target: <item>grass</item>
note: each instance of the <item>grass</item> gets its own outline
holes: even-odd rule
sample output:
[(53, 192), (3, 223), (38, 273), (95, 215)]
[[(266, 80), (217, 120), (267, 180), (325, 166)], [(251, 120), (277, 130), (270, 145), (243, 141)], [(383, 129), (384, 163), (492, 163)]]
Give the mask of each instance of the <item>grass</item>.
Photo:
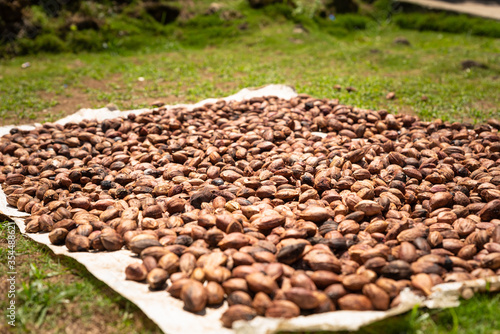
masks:
[[(401, 30), (395, 27), (374, 25), (365, 30), (350, 32), (347, 36), (335, 37), (322, 30), (310, 27), (309, 33), (293, 34), (293, 22), (286, 21), (264, 27), (258, 33), (250, 32), (243, 34), (238, 40), (222, 45), (191, 47), (174, 40), (150, 38), (151, 46), (133, 51), (47, 55), (32, 57), (27, 56), (0, 61), (0, 116), (5, 124), (38, 121), (51, 121), (84, 107), (102, 107), (109, 103), (114, 103), (123, 109), (140, 108), (161, 97), (166, 103), (193, 102), (209, 97), (229, 95), (244, 87), (281, 83), (292, 85), (300, 92), (320, 97), (337, 97), (344, 103), (366, 108), (385, 108), (393, 112), (407, 112), (417, 114), (425, 119), (438, 118), (456, 121), (482, 121), (498, 113), (500, 97), (497, 93), (500, 73), (500, 40), (475, 36)], [(459, 63), (466, 59), (472, 59), (488, 65), (488, 69), (474, 68), (464, 71)], [(337, 84), (356, 87), (357, 91), (349, 93), (345, 90), (338, 92), (332, 88)], [(397, 36), (404, 36), (412, 43), (409, 47), (392, 43)], [(397, 99), (390, 101), (384, 99), (389, 91), (395, 91)], [(31, 62), (31, 68), (20, 69), (23, 62)], [(428, 100), (421, 100), (424, 94)]]
[[(297, 13), (286, 6), (271, 6), (259, 11), (250, 8), (241, 1), (225, 1), (226, 9), (242, 14), (233, 20), (222, 20), (221, 14), (199, 15), (167, 26), (145, 20), (142, 28), (111, 18), (110, 29), (125, 31), (123, 38), (110, 41), (106, 48), (99, 52), (45, 54), (0, 60), (0, 119), (4, 124), (52, 121), (84, 107), (98, 108), (112, 102), (123, 109), (141, 108), (161, 97), (166, 103), (193, 102), (209, 97), (229, 95), (244, 87), (281, 83), (292, 85), (300, 92), (320, 97), (337, 97), (344, 103), (372, 109), (385, 108), (394, 113), (403, 112), (416, 114), (425, 119), (440, 118), (452, 121), (482, 121), (499, 113), (500, 97), (497, 93), (500, 79), (500, 39), (464, 34), (404, 30), (391, 23), (378, 22), (359, 15), (340, 15), (334, 22)], [(489, 68), (462, 69), (460, 63), (468, 58), (484, 64)], [(333, 85), (356, 87), (356, 92), (335, 91)], [(396, 44), (392, 41), (402, 35), (410, 41), (410, 46)], [(396, 100), (386, 101), (385, 95), (392, 90), (396, 93)], [(293, 29), (297, 23), (306, 29), (300, 33)], [(21, 63), (30, 62), (32, 67), (21, 69)]]
[[(339, 98), (341, 102), (363, 108), (386, 109), (394, 113), (413, 113), (425, 119), (441, 118), (451, 121), (482, 122), (491, 117), (500, 118), (500, 96), (498, 92), (500, 76), (500, 39), (442, 32), (405, 30), (382, 19), (369, 20), (346, 16), (332, 22), (296, 15), (287, 8), (277, 6), (258, 12), (236, 1), (222, 1), (229, 8), (240, 12), (244, 16), (228, 22), (220, 19), (218, 15), (192, 18), (172, 26), (163, 26), (150, 22), (148, 28), (136, 29), (125, 22), (113, 21), (113, 29), (129, 29), (124, 38), (112, 42), (99, 52), (89, 52), (33, 55), (0, 60), (0, 121), (4, 124), (53, 121), (84, 107), (98, 108), (113, 102), (124, 110), (147, 106), (153, 101), (160, 99), (169, 104), (198, 101), (209, 97), (230, 95), (245, 87), (277, 83), (293, 85), (299, 93), (307, 93), (317, 97)], [(72, 333), (158, 333), (159, 329), (138, 309), (94, 278), (82, 266), (70, 259), (56, 257), (45, 248), (17, 234), (18, 268), (18, 324), (13, 333), (36, 332), (59, 333), (68, 327)], [(500, 308), (500, 295), (479, 295), (463, 303), (459, 308), (444, 310), (417, 310), (364, 328), (360, 333), (497, 333), (500, 328), (497, 312)], [(460, 63), (467, 58), (487, 65), (486, 69), (480, 68), (462, 69)], [(6, 263), (6, 243), (2, 226), (0, 242), (0, 263)], [(393, 43), (395, 37), (405, 37), (412, 43), (408, 46)], [(386, 93), (396, 92), (396, 100), (385, 100)], [(303, 28), (302, 33), (293, 32), (299, 22)], [(0, 291), (5, 296), (6, 283), (2, 280)], [(0, 322), (0, 332), (8, 331), (4, 322)], [(4, 278), (7, 268), (0, 266), (0, 275)], [(32, 64), (26, 70), (20, 67), (25, 61)], [(7, 301), (2, 297), (0, 307), (5, 310)], [(347, 92), (347, 86), (355, 87), (357, 91)], [(342, 90), (336, 91), (333, 85), (342, 85)]]

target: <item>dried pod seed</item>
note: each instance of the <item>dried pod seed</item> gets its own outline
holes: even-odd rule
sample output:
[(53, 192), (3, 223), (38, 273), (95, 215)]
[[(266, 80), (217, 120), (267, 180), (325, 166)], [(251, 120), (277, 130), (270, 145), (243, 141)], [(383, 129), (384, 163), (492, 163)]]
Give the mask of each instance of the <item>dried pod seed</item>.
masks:
[(416, 260), (417, 256), (416, 247), (411, 243), (404, 241), (406, 242), (402, 242), (400, 247), (399, 254), (399, 259), (404, 261), (408, 263), (411, 263)]
[(500, 253), (492, 253), (487, 255), (482, 258), (481, 263), (482, 266), (490, 269), (495, 270), (500, 268)]
[(319, 306), (319, 301), (316, 296), (313, 292), (307, 289), (299, 287), (293, 287), (284, 291), (286, 299), (291, 301), (297, 305), (302, 309), (306, 310), (315, 308)]
[(127, 247), (133, 252), (137, 254), (139, 254), (145, 249), (149, 247), (156, 246), (162, 246), (159, 242), (156, 236), (149, 234), (142, 233), (133, 237), (132, 238), (127, 244)]
[(434, 248), (440, 246), (443, 240), (443, 237), (441, 233), (437, 231), (431, 231), (428, 236), (427, 239), (428, 242), (430, 246)]
[(411, 278), (411, 283), (413, 287), (420, 290), (424, 292), (427, 296), (431, 294), (431, 289), (434, 284), (433, 283), (431, 278), (428, 274), (422, 273), (418, 273), (420, 274), (414, 275)]
[(278, 289), (277, 283), (270, 277), (259, 272), (258, 272), (247, 275), (245, 278), (251, 291), (256, 292), (254, 293), (260, 292), (264, 292), (268, 294), (271, 294)]
[(415, 274), (423, 273), (430, 274), (436, 274), (440, 275), (445, 274), (446, 270), (438, 264), (428, 261), (422, 260), (417, 261), (411, 264), (411, 271)]
[(52, 244), (57, 245), (63, 245), (65, 242), (66, 237), (68, 233), (68, 232), (66, 229), (62, 228), (55, 228), (57, 229), (53, 229), (49, 234), (49, 239)]
[(76, 228), (77, 226), (75, 221), (71, 219), (63, 219), (54, 224), (53, 228), (55, 229), (59, 228), (63, 228), (69, 231)]
[(115, 251), (121, 249), (123, 246), (123, 240), (121, 236), (114, 230), (110, 228), (106, 228), (101, 232), (100, 237), (102, 244), (106, 250), (111, 251)]
[(442, 245), (443, 243), (443, 248), (450, 251), (450, 252), (455, 253), (455, 254), (459, 252), (461, 248), (465, 246), (464, 242), (461, 241), (457, 239), (443, 239)]
[(400, 288), (395, 280), (383, 277), (381, 277), (374, 283), (388, 293), (391, 298), (395, 298), (399, 294), (400, 290)]
[(258, 218), (253, 221), (252, 225), (261, 230), (266, 230), (274, 228), (283, 225), (285, 222), (285, 217), (284, 217), (275, 211), (273, 210), (267, 210), (263, 212), (262, 211), (261, 217)]
[(345, 310), (364, 311), (373, 310), (373, 306), (369, 298), (363, 295), (353, 294), (348, 294), (338, 299), (338, 305), (341, 310)]
[(320, 270), (313, 272), (310, 277), (316, 286), (321, 289), (325, 288), (333, 284), (342, 282), (342, 280), (340, 276), (330, 271), (324, 270)]
[(467, 260), (471, 259), (477, 254), (477, 250), (475, 245), (473, 244), (469, 244), (464, 246), (458, 251), (458, 252), (457, 256), (463, 259)]
[(317, 288), (313, 281), (308, 275), (301, 271), (295, 271), (291, 278), (291, 285), (294, 287), (302, 287), (309, 290), (313, 291), (317, 289)]
[(499, 217), (500, 215), (500, 199), (496, 199), (486, 204), (477, 214), (481, 219), (483, 221), (490, 221)]
[(195, 268), (192, 273), (190, 278), (194, 279), (198, 281), (203, 282), (205, 281), (205, 273), (203, 269), (201, 268)]
[(88, 237), (90, 241), (90, 245), (92, 249), (99, 251), (104, 251), (105, 249), (104, 245), (102, 243), (100, 236), (102, 232), (99, 230), (95, 230), (97, 231), (93, 231)]
[(148, 272), (152, 271), (153, 269), (157, 267), (157, 262), (156, 258), (155, 258), (151, 256), (147, 256), (143, 257), (143, 263), (147, 269)]
[(320, 207), (314, 206), (312, 206), (305, 209), (305, 210), (300, 213), (300, 218), (306, 220), (311, 221), (315, 223), (320, 223), (326, 221), (329, 217), (330, 219), (330, 214), (327, 209)]
[(170, 274), (174, 273), (178, 271), (180, 262), (179, 257), (175, 254), (171, 252), (169, 252), (161, 257), (158, 262), (158, 266), (163, 269), (167, 271)]
[(276, 256), (277, 261), (287, 264), (291, 264), (298, 260), (302, 254), (307, 244), (304, 242), (298, 242), (296, 243), (282, 247), (278, 252)]
[(209, 281), (205, 287), (205, 288), (207, 295), (207, 305), (217, 305), (221, 304), (224, 300), (224, 291), (223, 287), (219, 284), (213, 281)]
[(371, 282), (370, 281), (366, 276), (362, 275), (354, 274), (350, 274), (352, 275), (347, 275), (343, 278), (342, 283), (348, 290), (354, 291), (358, 291), (362, 289), (364, 285), (365, 285)]
[(88, 238), (84, 236), (76, 234), (69, 235), (66, 237), (65, 244), (66, 246), (70, 252), (81, 252), (88, 251), (90, 248), (90, 242)]
[(411, 271), (410, 266), (407, 262), (400, 260), (390, 261), (385, 267), (382, 268), (381, 272), (385, 277), (397, 279), (405, 279), (410, 277), (411, 275)]
[(381, 288), (375, 284), (370, 283), (365, 285), (364, 284), (362, 291), (365, 296), (369, 298), (373, 306), (377, 310), (388, 310), (390, 302), (390, 298), (388, 294)]
[(234, 321), (242, 320), (249, 321), (256, 317), (257, 313), (254, 309), (248, 306), (244, 305), (233, 305), (228, 308), (222, 315), (220, 319), (224, 327), (231, 328)]
[(341, 269), (341, 263), (332, 253), (321, 250), (312, 250), (306, 254), (303, 259), (314, 271), (321, 270), (326, 270), (331, 271), (336, 273), (340, 273)]
[(204, 268), (205, 278), (206, 280), (210, 281), (214, 281), (219, 283), (223, 283), (231, 277), (231, 271), (225, 267), (220, 267), (222, 266), (215, 267), (209, 266)]
[(432, 211), (433, 211), (439, 208), (444, 207), (450, 204), (453, 200), (453, 196), (451, 193), (447, 192), (438, 192), (433, 195), (432, 196), (429, 201), (429, 205)]
[(230, 248), (240, 249), (240, 248), (245, 246), (249, 244), (250, 240), (249, 237), (244, 234), (237, 232), (226, 235), (218, 244), (218, 248), (219, 247), (223, 250)]
[(26, 232), (29, 233), (36, 233), (40, 231), (41, 230), (40, 227), (39, 220), (37, 219), (35, 219), (31, 221), (26, 225)]
[(179, 262), (179, 266), (180, 270), (186, 274), (187, 276), (191, 275), (196, 266), (196, 258), (193, 254), (189, 253), (185, 253), (180, 257)]
[(166, 210), (171, 214), (180, 213), (178, 212), (183, 212), (187, 201), (181, 198), (173, 198), (167, 202), (166, 205)]
[(248, 286), (247, 281), (243, 278), (230, 278), (222, 283), (222, 286), (226, 294), (230, 295), (229, 294), (235, 291), (243, 291), (247, 292), (248, 290)]
[(191, 280), (187, 278), (183, 278), (178, 280), (177, 280), (170, 285), (167, 289), (166, 291), (173, 297), (176, 298), (180, 298), (181, 291), (184, 286), (191, 281)]
[(256, 293), (252, 303), (252, 307), (255, 309), (257, 314), (262, 316), (265, 315), (267, 308), (271, 305), (272, 301), (270, 297), (266, 294), (262, 292), (257, 292), (259, 293)]
[(205, 307), (207, 303), (207, 294), (202, 284), (195, 280), (188, 279), (182, 288), (180, 293), (180, 297), (184, 303), (184, 309), (190, 312), (198, 312), (202, 311)]
[(408, 242), (412, 242), (416, 240), (418, 238), (422, 238), (427, 236), (427, 232), (425, 229), (419, 228), (414, 228), (406, 230), (405, 230), (400, 233), (397, 237), (398, 242), (403, 242), (407, 241)]
[(125, 270), (126, 279), (131, 280), (138, 281), (142, 281), (147, 278), (146, 277), (148, 273), (147, 268), (141, 263), (133, 263), (129, 265), (128, 265)]
[(329, 286), (324, 290), (324, 291), (332, 301), (336, 301), (340, 298), (347, 294), (348, 292), (342, 284), (333, 284)]
[(249, 294), (243, 291), (235, 291), (231, 293), (227, 296), (228, 306), (240, 304), (244, 305), (251, 306), (252, 302), (252, 299)]
[(54, 223), (51, 216), (47, 214), (43, 214), (39, 217), (38, 221), (40, 228), (40, 230), (44, 232), (48, 232), (52, 231), (54, 224)]
[(290, 301), (286, 300), (274, 300), (268, 307), (265, 313), (265, 317), (278, 318), (291, 318), (296, 317), (300, 315), (300, 309), (297, 305)]
[(329, 298), (327, 294), (323, 292), (315, 291), (314, 294), (315, 296), (318, 301), (318, 307), (317, 307), (312, 311), (315, 313), (322, 313), (335, 311), (336, 307), (332, 300)]
[(376, 215), (381, 213), (383, 209), (383, 207), (378, 203), (374, 201), (368, 200), (362, 200), (356, 204), (354, 208), (355, 208), (355, 210), (363, 212), (365, 215), (370, 216)]
[(377, 273), (380, 273), (381, 269), (387, 265), (387, 262), (385, 258), (381, 257), (375, 257), (369, 259), (364, 263), (364, 267), (369, 270), (371, 270)]
[(93, 229), (92, 225), (88, 224), (84, 224), (86, 225), (81, 225), (77, 227), (75, 231), (76, 233), (76, 234), (88, 237), (91, 233), (92, 233)]
[(167, 279), (168, 279), (169, 275), (167, 271), (161, 268), (154, 268), (147, 274), (146, 279), (146, 281), (149, 286), (150, 290), (159, 290), (163, 288)]
[(170, 252), (166, 247), (160, 246), (151, 246), (141, 251), (140, 256), (143, 260), (147, 257), (151, 257), (155, 259), (156, 260), (158, 260), (163, 256), (169, 253)]

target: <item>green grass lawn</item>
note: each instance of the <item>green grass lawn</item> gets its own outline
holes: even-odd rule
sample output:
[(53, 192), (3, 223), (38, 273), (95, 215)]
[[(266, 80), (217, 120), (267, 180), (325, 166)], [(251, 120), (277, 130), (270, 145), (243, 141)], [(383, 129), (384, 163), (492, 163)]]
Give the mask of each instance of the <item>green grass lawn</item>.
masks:
[[(212, 17), (189, 21), (177, 30), (170, 27), (155, 33), (129, 36), (124, 42), (128, 47), (111, 46), (101, 53), (90, 53), (26, 56), (0, 61), (0, 117), (4, 124), (55, 120), (82, 107), (102, 107), (112, 102), (122, 109), (132, 109), (146, 106), (154, 100), (161, 99), (166, 103), (193, 102), (209, 97), (229, 95), (244, 87), (281, 83), (292, 85), (300, 92), (319, 97), (338, 98), (344, 103), (366, 108), (385, 108), (395, 113), (414, 113), (426, 119), (437, 118), (454, 121), (480, 121), (499, 115), (500, 99), (500, 39), (457, 34), (401, 30), (391, 24), (379, 24), (370, 20), (365, 29), (351, 32), (305, 20), (304, 24), (308, 32), (294, 33), (294, 22), (275, 13), (271, 16), (257, 15), (255, 10), (247, 9), (245, 17), (229, 24)], [(487, 69), (480, 68), (462, 69), (461, 61), (471, 59), (486, 65)], [(394, 38), (403, 36), (410, 42), (409, 46), (394, 43)], [(357, 88), (354, 92), (334, 90), (333, 85)], [(388, 101), (384, 97), (391, 91), (396, 92), (396, 99)], [(240, 30), (237, 25), (247, 22), (247, 30)], [(21, 63), (30, 62), (32, 67), (21, 69)], [(135, 50), (128, 45), (136, 41), (139, 45)]]
[[(491, 117), (500, 118), (500, 39), (457, 34), (401, 30), (392, 24), (371, 22), (362, 30), (347, 32), (344, 28), (324, 27), (306, 20), (302, 22), (308, 32), (294, 33), (295, 22), (275, 13), (261, 14), (253, 10), (237, 7), (245, 16), (233, 22), (212, 24), (217, 20), (212, 17), (189, 21), (182, 26), (162, 28), (155, 33), (134, 33), (119, 43), (128, 43), (126, 48), (116, 44), (101, 52), (84, 53), (43, 54), (0, 60), (0, 121), (4, 124), (54, 121), (83, 107), (98, 108), (113, 102), (123, 110), (148, 106), (152, 101), (161, 100), (168, 104), (198, 101), (210, 97), (222, 97), (236, 92), (242, 88), (277, 83), (293, 85), (298, 92), (324, 98), (339, 98), (341, 102), (363, 108), (386, 109), (394, 113), (413, 113), (427, 120), (438, 118), (453, 121), (481, 122)], [(0, 322), (0, 331), (54, 333), (64, 333), (67, 326), (71, 333), (160, 333), (159, 329), (138, 309), (94, 278), (81, 266), (69, 259), (55, 257), (49, 250), (18, 234), (17, 239), (18, 265), (18, 323), (15, 329), (6, 328), (6, 321)], [(415, 310), (404, 315), (369, 326), (361, 333), (500, 333), (500, 295), (478, 295), (454, 310)], [(0, 277), (6, 275), (6, 251), (5, 230), (2, 226), (0, 242)], [(461, 61), (469, 59), (485, 64), (487, 68), (462, 69)], [(395, 37), (404, 37), (410, 42), (409, 46), (393, 43)], [(6, 282), (2, 280), (0, 290), (2, 296), (7, 293)], [(385, 95), (391, 91), (396, 93), (395, 100), (386, 100)], [(5, 310), (7, 299), (0, 298), (0, 307)], [(24, 62), (31, 62), (30, 68), (20, 69)], [(237, 28), (243, 23), (247, 24), (247, 30)], [(348, 92), (345, 88), (350, 86), (357, 90)], [(339, 91), (335, 89), (335, 84), (343, 88)]]

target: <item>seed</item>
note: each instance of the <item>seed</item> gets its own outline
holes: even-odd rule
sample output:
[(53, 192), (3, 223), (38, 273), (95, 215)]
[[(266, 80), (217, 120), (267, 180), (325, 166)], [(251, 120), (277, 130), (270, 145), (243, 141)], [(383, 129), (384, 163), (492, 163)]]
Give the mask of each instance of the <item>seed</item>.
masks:
[(68, 232), (66, 229), (62, 228), (55, 228), (57, 229), (53, 229), (49, 234), (49, 239), (52, 244), (56, 245), (60, 245), (64, 244)]
[(127, 243), (127, 247), (133, 252), (137, 254), (139, 254), (145, 249), (149, 247), (156, 246), (161, 246), (161, 245), (158, 241), (157, 237), (153, 235), (143, 233), (135, 236), (131, 239), (129, 243)]
[(70, 252), (79, 252), (88, 251), (90, 248), (90, 242), (88, 238), (84, 236), (76, 234), (70, 235), (68, 233), (65, 243), (66, 246)]
[(252, 299), (249, 294), (243, 291), (234, 291), (227, 296), (228, 306), (240, 304), (245, 305), (246, 305), (251, 307), (252, 303)]
[(125, 268), (125, 277), (146, 282), (151, 290), (164, 289), (169, 278), (168, 293), (183, 300), (187, 309), (198, 313), (206, 304), (217, 305), (227, 300), (231, 305), (222, 320), (228, 327), (236, 320), (253, 318), (256, 314), (275, 317), (288, 317), (332, 311), (336, 309), (383, 310), (400, 303), (399, 292), (407, 287), (427, 296), (435, 284), (495, 276), (499, 273), (500, 235), (500, 186), (498, 120), (475, 126), (438, 121), (424, 122), (412, 116), (348, 107), (335, 100), (315, 99), (302, 94), (289, 100), (272, 97), (253, 98), (246, 101), (220, 101), (190, 110), (159, 107), (149, 112), (100, 122), (87, 120), (62, 126), (48, 123), (29, 131), (13, 131), (0, 138), (1, 167), (0, 177), (8, 204), (32, 215), (25, 220), (27, 233), (48, 232), (52, 244), (65, 245), (71, 251), (115, 251), (125, 246), (143, 260)]
[(356, 274), (352, 274), (344, 277), (343, 281), (342, 279), (342, 284), (348, 289), (352, 291), (357, 291), (362, 289), (364, 285), (368, 284), (370, 282), (368, 278), (365, 276)]
[(253, 226), (254, 226), (259, 229), (263, 230), (270, 229), (283, 225), (285, 221), (285, 217), (282, 216), (277, 213), (273, 210), (267, 210), (262, 213), (262, 217), (258, 218), (257, 219), (253, 221)]
[(320, 223), (330, 218), (330, 215), (327, 209), (319, 207), (314, 206), (308, 208), (301, 212), (300, 217), (301, 218), (305, 220), (311, 221), (315, 223)]
[(481, 265), (484, 267), (491, 268), (489, 269), (495, 270), (499, 268), (500, 268), (500, 253), (493, 253), (485, 256), (483, 258), (481, 262)]
[(146, 267), (141, 263), (133, 263), (129, 265), (125, 268), (126, 279), (129, 279), (127, 280), (141, 281), (145, 279), (148, 273)]
[(188, 280), (182, 288), (181, 291), (180, 296), (184, 303), (184, 308), (188, 311), (193, 312), (197, 312), (202, 311), (205, 307), (207, 303), (207, 298), (208, 300), (207, 294), (202, 284), (195, 280)]
[(207, 305), (217, 305), (221, 304), (224, 300), (224, 290), (221, 285), (215, 282), (211, 281), (212, 282), (208, 282), (205, 288), (207, 295)]
[(381, 205), (374, 201), (368, 200), (362, 200), (356, 204), (355, 209), (356, 210), (363, 212), (365, 215), (370, 216), (376, 215), (381, 213), (383, 208)]
[(244, 305), (232, 305), (223, 313), (221, 317), (221, 321), (224, 327), (231, 328), (234, 321), (241, 320), (249, 321), (253, 319), (257, 315), (256, 311), (252, 308), (248, 306)]
[(431, 278), (428, 274), (422, 273), (421, 273), (411, 277), (411, 283), (413, 287), (422, 291), (427, 295), (430, 295), (432, 286), (434, 285)]
[(147, 275), (146, 280), (148, 285), (151, 290), (158, 290), (162, 289), (165, 284), (166, 280), (168, 279), (169, 275), (167, 271), (161, 268), (153, 268)]
[(304, 242), (298, 242), (281, 248), (276, 256), (277, 261), (288, 264), (291, 264), (298, 260), (302, 254), (307, 244)]
[(184, 278), (177, 280), (170, 285), (167, 289), (167, 291), (172, 297), (176, 298), (180, 298), (182, 288), (191, 281), (191, 280), (187, 278)]
[(363, 286), (362, 291), (365, 296), (369, 298), (373, 306), (377, 310), (386, 310), (389, 308), (390, 300), (389, 296), (383, 289), (372, 283), (370, 283)]
[(252, 303), (252, 307), (256, 310), (257, 314), (262, 316), (265, 315), (267, 308), (271, 305), (272, 301), (270, 297), (266, 294), (262, 292), (258, 292), (257, 294), (256, 292), (254, 299)]
[(290, 301), (286, 300), (274, 300), (269, 306), (266, 311), (265, 314), (266, 317), (279, 318), (292, 318), (300, 315), (300, 309), (297, 305)]
[(257, 272), (258, 273), (253, 273), (246, 276), (245, 278), (251, 291), (258, 293), (259, 292), (263, 292), (269, 294), (271, 294), (278, 289), (277, 283), (270, 277), (261, 273)]
[(123, 246), (123, 240), (121, 236), (113, 229), (109, 228), (105, 229), (104, 229), (100, 235), (100, 239), (105, 249), (109, 251), (115, 251), (121, 249)]
[(169, 252), (160, 258), (158, 262), (158, 266), (165, 270), (170, 274), (177, 272), (179, 268), (179, 257), (175, 254), (171, 252)]
[(304, 288), (298, 287), (294, 287), (284, 291), (287, 299), (291, 301), (297, 305), (302, 309), (313, 309), (319, 306), (319, 301), (313, 292)]
[(363, 311), (372, 310), (373, 306), (369, 298), (363, 295), (352, 294), (348, 294), (338, 299), (338, 303), (341, 310), (348, 310)]

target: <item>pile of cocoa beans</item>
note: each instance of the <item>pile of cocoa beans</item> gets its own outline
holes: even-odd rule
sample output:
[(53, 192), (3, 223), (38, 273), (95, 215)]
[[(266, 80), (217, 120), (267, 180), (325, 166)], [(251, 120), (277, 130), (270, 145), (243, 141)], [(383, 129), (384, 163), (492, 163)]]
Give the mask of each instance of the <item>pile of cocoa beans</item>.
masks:
[(249, 320), (257, 316), (286, 318), (336, 310), (385, 310), (398, 304), (400, 291), (407, 287), (421, 295), (429, 295), (436, 284), (500, 275), (500, 121), (493, 119), (484, 124), (452, 123), (439, 120), (428, 122), (409, 115), (393, 115), (384, 110), (374, 111), (343, 105), (337, 100), (319, 99), (300, 95), (287, 101), (272, 96), (237, 102), (220, 101), (190, 110), (157, 108), (145, 113), (98, 122), (92, 120), (63, 124), (46, 123), (29, 132), (15, 128), (0, 139), (0, 179), (9, 204), (32, 215), (25, 220), (27, 233), (48, 233), (52, 244), (64, 245), (71, 251), (115, 251), (126, 247), (142, 259), (124, 269), (127, 279), (143, 282), (153, 290), (160, 290), (184, 301), (185, 309), (194, 313), (226, 303), (230, 306), (220, 320), (229, 328), (235, 320)]

